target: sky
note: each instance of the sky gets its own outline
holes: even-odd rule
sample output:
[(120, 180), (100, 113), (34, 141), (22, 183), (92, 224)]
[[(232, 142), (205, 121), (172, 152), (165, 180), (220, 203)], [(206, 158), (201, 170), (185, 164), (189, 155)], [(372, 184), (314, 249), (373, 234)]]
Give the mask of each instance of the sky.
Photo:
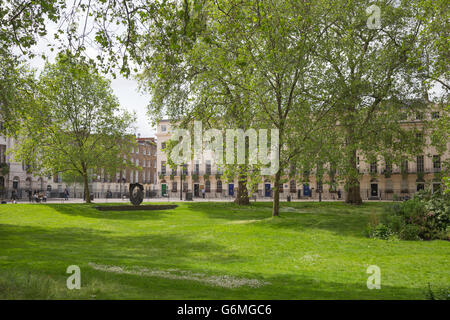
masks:
[[(127, 79), (118, 74), (116, 78), (108, 77), (111, 81), (111, 86), (115, 94), (118, 98), (122, 108), (130, 112), (135, 112), (136, 116), (136, 123), (134, 124), (136, 128), (136, 135), (139, 134), (143, 137), (154, 137), (156, 132), (155, 128), (151, 126), (150, 121), (147, 115), (147, 106), (150, 100), (150, 95), (144, 95), (138, 92), (138, 85), (137, 81), (131, 78)], [(31, 67), (37, 69), (39, 73), (44, 68), (45, 62), (41, 57), (41, 53), (45, 53), (51, 63), (53, 62), (56, 55), (56, 51), (51, 53), (47, 45), (51, 42), (47, 39), (52, 39), (57, 29), (56, 25), (50, 22), (47, 26), (48, 35), (46, 37), (40, 38), (36, 46), (33, 51), (38, 54), (29, 62)]]

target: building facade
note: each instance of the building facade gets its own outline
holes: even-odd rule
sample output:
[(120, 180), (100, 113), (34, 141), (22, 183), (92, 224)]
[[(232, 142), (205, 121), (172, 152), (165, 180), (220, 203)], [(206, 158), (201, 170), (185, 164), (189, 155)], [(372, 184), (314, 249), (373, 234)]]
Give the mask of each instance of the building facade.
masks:
[[(443, 167), (444, 160), (449, 159), (450, 155), (448, 151), (444, 154), (439, 154), (437, 150), (430, 145), (429, 137), (424, 137), (424, 144), (423, 153), (398, 165), (387, 162), (380, 156), (376, 162), (369, 162), (360, 154), (358, 158), (358, 168), (360, 175), (360, 192), (363, 200), (393, 200), (411, 197), (417, 191), (428, 188), (435, 191), (441, 188), (441, 172), (447, 168)], [(158, 196), (172, 198), (180, 198), (180, 190), (182, 186), (182, 193), (191, 191), (194, 197), (203, 197), (203, 189), (206, 199), (234, 198), (237, 193), (237, 178), (233, 181), (226, 181), (221, 172), (210, 156), (206, 154), (204, 161), (200, 162), (191, 161), (175, 169), (169, 167), (166, 154), (164, 150), (172, 134), (172, 125), (169, 120), (163, 120), (158, 124), (156, 133), (158, 146), (157, 161), (158, 180), (157, 185)], [(286, 169), (283, 179), (284, 183), (280, 185), (281, 199), (289, 197), (293, 199), (315, 199), (334, 200), (345, 199), (346, 194), (343, 182), (329, 183), (335, 179), (328, 174), (324, 174), (321, 179), (317, 179), (313, 170), (305, 180), (303, 172), (301, 179), (298, 172), (293, 176), (297, 178), (289, 178), (289, 173), (295, 172), (295, 168)], [(274, 184), (272, 178), (262, 177), (258, 184), (247, 188), (252, 188), (253, 197), (257, 199), (272, 199)], [(423, 118), (406, 118), (401, 125), (408, 126), (417, 125), (423, 122)], [(428, 113), (429, 120), (434, 120), (440, 117), (439, 110)], [(446, 149), (450, 150), (450, 141)], [(324, 172), (330, 172), (329, 168)]]
[(32, 174), (31, 166), (24, 163), (14, 161), (13, 157), (10, 153), (9, 150), (13, 149), (16, 143), (16, 140), (12, 138), (4, 136), (0, 136), (0, 198), (3, 200), (10, 200), (13, 192), (19, 200), (28, 199), (29, 193), (40, 192), (45, 192), (48, 184), (48, 180), (47, 177), (42, 177)]
[[(99, 170), (94, 176), (89, 186), (91, 192), (95, 198), (121, 198), (128, 195), (130, 183), (139, 183), (143, 185), (147, 197), (150, 197), (151, 193), (156, 187), (156, 159), (157, 155), (156, 142), (154, 137), (144, 138), (139, 137), (136, 139), (137, 145), (129, 155), (129, 159), (138, 169), (130, 169), (128, 168), (118, 172), (113, 176), (109, 175), (103, 170)], [(84, 194), (84, 185), (77, 183), (68, 184), (63, 181), (61, 173), (53, 176), (49, 184), (49, 188), (52, 197), (63, 197), (63, 192), (67, 187), (70, 197), (83, 198)]]

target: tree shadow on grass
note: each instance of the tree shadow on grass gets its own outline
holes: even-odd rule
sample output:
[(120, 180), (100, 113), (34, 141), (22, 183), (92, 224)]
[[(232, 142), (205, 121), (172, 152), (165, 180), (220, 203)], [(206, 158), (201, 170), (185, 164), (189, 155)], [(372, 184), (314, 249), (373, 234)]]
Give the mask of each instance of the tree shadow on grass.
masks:
[(349, 236), (361, 238), (365, 238), (364, 231), (368, 222), (369, 214), (373, 212), (380, 213), (384, 210), (386, 204), (369, 204), (358, 207), (341, 203), (335, 203), (289, 202), (291, 203), (283, 202), (281, 208), (280, 217), (272, 218), (270, 203), (252, 203), (248, 206), (238, 206), (232, 203), (219, 204), (193, 203), (186, 206), (191, 210), (200, 212), (209, 218), (214, 219), (230, 221), (231, 223), (239, 221), (248, 221), (257, 226), (267, 227), (279, 229), (287, 229), (301, 231), (308, 229), (326, 230), (341, 236)]
[[(52, 210), (54, 210), (59, 213), (71, 216), (80, 216), (90, 218), (98, 219), (121, 220), (129, 220), (133, 221), (144, 220), (155, 220), (163, 218), (166, 215), (173, 213), (175, 209), (167, 210), (150, 210), (128, 211), (100, 211), (95, 208), (98, 204), (94, 205), (82, 204), (47, 204), (43, 206), (45, 206)], [(110, 205), (115, 205), (113, 204), (107, 204)]]
[(14, 264), (17, 260), (26, 263), (48, 265), (52, 263), (63, 262), (68, 265), (73, 264), (84, 264), (90, 262), (139, 265), (148, 267), (157, 266), (178, 267), (187, 265), (193, 261), (206, 261), (212, 259), (220, 263), (235, 262), (244, 259), (228, 248), (224, 246), (208, 241), (199, 241), (195, 239), (195, 235), (185, 235), (163, 234), (159, 233), (133, 236), (120, 236), (108, 231), (102, 231), (83, 228), (46, 228), (26, 226), (16, 226), (0, 224), (0, 263), (7, 261)]

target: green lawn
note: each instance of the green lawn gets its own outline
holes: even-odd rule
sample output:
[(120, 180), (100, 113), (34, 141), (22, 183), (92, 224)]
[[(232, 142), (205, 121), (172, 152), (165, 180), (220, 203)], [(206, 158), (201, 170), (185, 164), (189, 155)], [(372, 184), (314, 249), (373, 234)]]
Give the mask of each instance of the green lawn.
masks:
[[(368, 203), (358, 208), (339, 203), (283, 203), (281, 218), (271, 218), (271, 203), (257, 203), (247, 207), (239, 207), (230, 203), (184, 203), (176, 209), (164, 211), (101, 212), (88, 205), (0, 205), (0, 299), (24, 298), (139, 299), (424, 299), (427, 286), (447, 288), (450, 284), (450, 241), (391, 241), (368, 239), (363, 235), (370, 213), (385, 213), (387, 203)], [(81, 269), (82, 289), (69, 291), (66, 287), (66, 267), (77, 264)], [(367, 278), (366, 269), (370, 264), (381, 267), (381, 290), (368, 290), (366, 284)]]

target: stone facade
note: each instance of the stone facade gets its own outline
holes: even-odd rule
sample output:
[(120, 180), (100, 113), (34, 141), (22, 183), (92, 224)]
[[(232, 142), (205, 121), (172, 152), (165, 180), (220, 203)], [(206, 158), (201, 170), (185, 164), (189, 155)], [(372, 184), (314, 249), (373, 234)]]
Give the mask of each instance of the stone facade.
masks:
[(46, 192), (48, 181), (47, 177), (34, 176), (31, 172), (31, 167), (23, 163), (14, 161), (13, 156), (8, 152), (13, 148), (16, 143), (15, 139), (8, 137), (0, 136), (0, 162), (1, 166), (0, 173), (0, 199), (10, 199), (13, 191), (14, 190), (18, 198), (23, 200), (28, 198), (28, 191), (35, 192)]
[[(359, 163), (361, 197), (365, 200), (371, 199), (390, 200), (410, 197), (419, 190), (426, 188), (436, 190), (441, 187), (439, 177), (440, 172), (444, 169), (443, 164), (445, 160), (450, 158), (449, 152), (440, 155), (434, 147), (429, 146), (429, 138), (425, 137), (423, 153), (409, 160), (402, 165), (388, 164), (381, 156), (376, 163), (368, 163), (360, 154)], [(183, 191), (192, 192), (194, 197), (202, 197), (202, 189), (205, 189), (206, 198), (234, 198), (237, 193), (237, 180), (228, 182), (224, 180), (214, 163), (208, 164), (207, 161), (203, 163), (196, 163), (192, 161), (187, 163), (183, 175)], [(172, 126), (169, 120), (162, 120), (158, 125), (156, 134), (158, 146), (157, 161), (158, 180), (157, 185), (158, 195), (173, 198), (180, 198), (181, 172), (181, 166), (174, 170), (167, 165), (167, 156), (163, 149), (171, 136)], [(325, 200), (337, 200), (345, 198), (345, 190), (342, 182), (338, 182), (333, 186), (318, 183), (313, 171), (308, 178), (308, 183), (301, 183), (288, 177), (289, 168), (284, 176), (280, 198), (285, 199), (289, 196), (293, 199), (316, 199), (320, 197)], [(262, 179), (258, 185), (254, 187), (254, 197), (259, 198), (271, 198), (273, 194), (273, 179)], [(421, 125), (422, 120), (410, 117), (401, 123), (405, 126)], [(439, 117), (439, 111), (434, 110), (427, 115), (431, 120)], [(321, 181), (331, 181), (330, 177), (325, 174)], [(447, 149), (450, 150), (450, 141)]]
[[(101, 170), (97, 173), (97, 177), (93, 179), (90, 185), (90, 190), (94, 195), (95, 198), (118, 198), (128, 195), (129, 184), (138, 182), (143, 185), (147, 197), (151, 191), (155, 189), (156, 179), (156, 160), (157, 154), (155, 138), (145, 138), (137, 137), (137, 147), (133, 149), (130, 158), (131, 162), (140, 168), (136, 170), (126, 169), (112, 177), (107, 175)], [(65, 188), (69, 189), (70, 197), (82, 198), (84, 193), (84, 189), (83, 185), (77, 184), (68, 185), (61, 180), (61, 175), (55, 175), (52, 179), (50, 184), (52, 189), (52, 197), (61, 197)]]

